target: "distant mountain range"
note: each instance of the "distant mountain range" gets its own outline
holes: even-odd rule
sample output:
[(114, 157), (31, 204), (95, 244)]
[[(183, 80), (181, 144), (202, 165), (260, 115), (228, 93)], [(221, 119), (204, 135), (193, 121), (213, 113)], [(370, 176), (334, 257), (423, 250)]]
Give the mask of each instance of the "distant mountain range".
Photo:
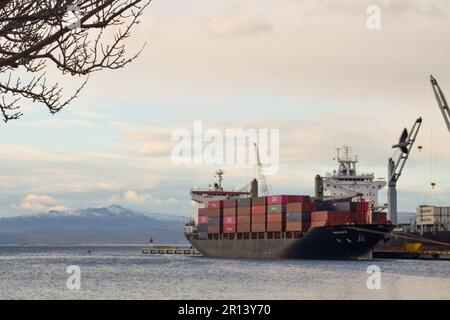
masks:
[(61, 211), (51, 211), (34, 215), (0, 218), (0, 244), (88, 244), (141, 244), (147, 243), (152, 237), (156, 243), (184, 243), (184, 225), (187, 219), (181, 216), (150, 213), (127, 209), (117, 205), (107, 207), (95, 208), (89, 208), (81, 210)]

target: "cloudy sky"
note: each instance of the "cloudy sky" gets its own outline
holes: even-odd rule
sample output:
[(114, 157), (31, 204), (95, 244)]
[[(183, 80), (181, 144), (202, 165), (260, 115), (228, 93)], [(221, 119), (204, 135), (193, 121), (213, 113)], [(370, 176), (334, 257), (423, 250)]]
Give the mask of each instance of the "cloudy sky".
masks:
[[(433, 74), (446, 92), (450, 92), (450, 64), (448, 60), (450, 49), (450, 3), (445, 0), (397, 0), (393, 1), (327, 0), (250, 0), (242, 1), (179, 0), (161, 1), (154, 0), (145, 12), (142, 23), (135, 29), (128, 47), (130, 55), (147, 42), (146, 48), (140, 57), (124, 69), (93, 74), (79, 99), (57, 115), (51, 116), (41, 105), (26, 105), (23, 119), (0, 125), (0, 216), (31, 214), (48, 210), (75, 209), (113, 204), (152, 211), (191, 215), (195, 212), (188, 199), (191, 186), (205, 186), (212, 180), (216, 165), (175, 165), (170, 157), (172, 148), (171, 133), (177, 129), (192, 130), (194, 120), (202, 121), (205, 128), (224, 130), (228, 128), (280, 129), (280, 171), (269, 179), (274, 193), (313, 193), (314, 174), (335, 170), (334, 149), (347, 143), (360, 157), (360, 171), (375, 173), (377, 177), (386, 177), (386, 164), (393, 151), (390, 147), (398, 138), (403, 127), (410, 127), (418, 116), (423, 116), (424, 124), (417, 143), (423, 146), (421, 153), (415, 149), (399, 182), (399, 210), (411, 210), (425, 202), (450, 205), (450, 139), (432, 93), (428, 75)], [(232, 187), (246, 185), (255, 173), (253, 166), (225, 166), (225, 186)], [(375, 4), (381, 8), (381, 30), (367, 29), (367, 7)], [(430, 182), (437, 182), (438, 196), (431, 194)], [(385, 202), (385, 189), (380, 196)], [(70, 92), (72, 82), (65, 87)]]

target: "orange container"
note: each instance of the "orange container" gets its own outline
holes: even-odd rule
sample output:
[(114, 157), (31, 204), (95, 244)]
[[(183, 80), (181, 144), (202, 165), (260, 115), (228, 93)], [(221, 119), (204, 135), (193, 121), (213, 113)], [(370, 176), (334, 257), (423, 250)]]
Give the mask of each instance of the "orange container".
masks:
[(238, 216), (237, 220), (237, 224), (238, 226), (242, 224), (250, 224), (251, 222), (251, 216), (249, 215), (245, 215), (247, 216)]
[(224, 208), (223, 211), (223, 215), (226, 216), (236, 216), (237, 212), (236, 207), (233, 207), (229, 208)]
[(243, 224), (239, 225), (238, 223), (237, 230), (238, 233), (243, 232), (250, 232), (251, 230), (251, 225), (249, 224)]
[(266, 214), (267, 210), (266, 206), (264, 205), (260, 206), (252, 206), (252, 215), (262, 215)]
[(266, 219), (265, 215), (253, 215), (251, 219), (252, 220), (252, 224), (257, 224), (264, 223), (265, 225)]
[(251, 227), (251, 231), (254, 232), (265, 232), (266, 230), (266, 224), (264, 223), (258, 223), (256, 224), (252, 224)]

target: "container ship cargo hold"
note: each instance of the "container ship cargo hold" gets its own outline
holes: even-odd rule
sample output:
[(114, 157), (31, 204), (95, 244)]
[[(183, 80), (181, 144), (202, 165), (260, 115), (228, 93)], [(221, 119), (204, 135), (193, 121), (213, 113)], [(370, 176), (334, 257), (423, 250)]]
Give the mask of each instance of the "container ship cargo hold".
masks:
[(186, 225), (186, 238), (203, 256), (222, 258), (279, 259), (350, 259), (363, 260), (372, 259), (372, 249), (391, 232), (394, 227), (387, 220), (386, 213), (372, 211), (370, 203), (362, 198), (355, 202), (350, 198), (327, 201), (318, 201), (306, 195), (282, 195), (257, 197), (257, 180), (252, 183), (252, 192), (244, 193), (226, 192), (221, 186), (221, 174), (217, 183), (207, 191), (193, 190), (191, 194), (193, 200), (205, 206), (198, 209), (197, 223), (192, 222)]

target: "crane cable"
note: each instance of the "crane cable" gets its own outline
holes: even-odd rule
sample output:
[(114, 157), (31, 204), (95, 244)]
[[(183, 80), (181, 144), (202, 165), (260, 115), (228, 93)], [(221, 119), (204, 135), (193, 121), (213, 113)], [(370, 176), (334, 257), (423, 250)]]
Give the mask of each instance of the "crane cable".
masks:
[(440, 199), (438, 191), (437, 184), (435, 180), (435, 164), (434, 166), (435, 158), (435, 136), (436, 132), (435, 132), (434, 128), (436, 124), (436, 116), (434, 110), (434, 106), (433, 99), (434, 101), (433, 93), (433, 89), (430, 92), (430, 106), (429, 104), (430, 110), (429, 112), (430, 116), (430, 169), (429, 167), (430, 173), (430, 181), (431, 191), (427, 192), (423, 201), (424, 205), (430, 198), (436, 199), (437, 204), (440, 206)]

